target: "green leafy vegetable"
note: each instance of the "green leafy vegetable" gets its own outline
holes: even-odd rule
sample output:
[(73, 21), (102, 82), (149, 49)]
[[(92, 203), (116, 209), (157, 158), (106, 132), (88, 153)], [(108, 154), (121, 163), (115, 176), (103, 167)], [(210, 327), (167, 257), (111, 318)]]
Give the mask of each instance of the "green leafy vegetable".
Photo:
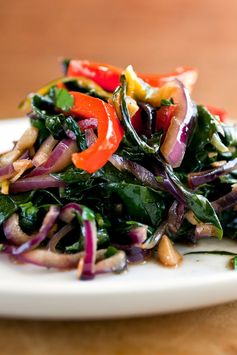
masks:
[(26, 202), (28, 203), (21, 204), (19, 205), (20, 211), (20, 216), (19, 214), (20, 220), (20, 224), (23, 229), (28, 232), (31, 232), (36, 229), (37, 225), (38, 225), (37, 220), (38, 222), (38, 215), (39, 209), (30, 202)]
[[(126, 101), (126, 89), (127, 85), (125, 76), (123, 74), (121, 77), (121, 85), (114, 94), (113, 97), (114, 102), (116, 102), (118, 96), (120, 96), (120, 112), (117, 112), (119, 118), (120, 117), (122, 116), (122, 121), (121, 121), (124, 126), (127, 135), (127, 139), (128, 137), (144, 151), (145, 153), (152, 154), (156, 153), (158, 150), (159, 146), (150, 147), (137, 133), (132, 125)], [(116, 103), (114, 107), (117, 107)]]
[(72, 108), (74, 104), (74, 100), (72, 95), (66, 89), (62, 88), (55, 88), (55, 104), (57, 108), (62, 110), (63, 111), (67, 112), (68, 111)]
[(8, 218), (17, 210), (17, 206), (15, 202), (14, 202), (12, 198), (6, 195), (0, 195), (0, 225)]
[(118, 198), (122, 201), (128, 214), (132, 220), (138, 220), (142, 222), (150, 225), (155, 226), (159, 225), (161, 221), (164, 214), (165, 208), (164, 200), (161, 193), (150, 188), (142, 186), (129, 183), (125, 183), (111, 183), (106, 185), (106, 189), (111, 192), (115, 193)]
[[(87, 147), (84, 134), (80, 129), (75, 120), (70, 116), (66, 116), (62, 113), (58, 113), (55, 108), (54, 100), (57, 100), (57, 92), (59, 96), (58, 100), (63, 107), (62, 101), (65, 97), (65, 94), (60, 94), (61, 91), (57, 91), (56, 88), (50, 91), (50, 95), (46, 96), (34, 95), (32, 99), (32, 107), (38, 118), (34, 117), (31, 121), (33, 125), (40, 129), (40, 135), (41, 141), (45, 138), (51, 133), (55, 139), (61, 139), (67, 137), (69, 132), (74, 136), (77, 142), (78, 146), (81, 150), (85, 150)], [(62, 89), (67, 93), (68, 93), (66, 89)], [(69, 95), (71, 98), (73, 97)]]

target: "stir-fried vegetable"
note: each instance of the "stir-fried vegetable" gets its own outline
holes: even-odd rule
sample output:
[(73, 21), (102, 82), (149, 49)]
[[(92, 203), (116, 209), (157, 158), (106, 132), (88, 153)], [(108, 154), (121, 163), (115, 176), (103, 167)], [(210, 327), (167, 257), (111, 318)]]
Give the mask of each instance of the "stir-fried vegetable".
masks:
[(225, 125), (226, 112), (211, 106), (197, 105), (189, 95), (197, 77), (196, 69), (183, 67), (170, 74), (159, 75), (136, 74), (130, 65), (125, 70), (105, 64), (97, 64), (86, 61), (68, 60), (64, 62), (66, 76), (53, 81), (27, 97), (22, 104), (28, 111), (32, 125), (15, 144), (13, 149), (0, 155), (0, 182), (1, 186), (0, 201), (1, 251), (22, 262), (60, 269), (76, 269), (79, 279), (90, 279), (98, 274), (110, 272), (120, 273), (127, 268), (127, 264), (153, 258), (166, 266), (176, 266), (183, 260), (173, 244), (179, 241), (197, 242), (200, 238), (213, 237), (222, 238), (223, 234), (233, 238), (237, 237), (236, 209), (237, 203), (237, 126)]

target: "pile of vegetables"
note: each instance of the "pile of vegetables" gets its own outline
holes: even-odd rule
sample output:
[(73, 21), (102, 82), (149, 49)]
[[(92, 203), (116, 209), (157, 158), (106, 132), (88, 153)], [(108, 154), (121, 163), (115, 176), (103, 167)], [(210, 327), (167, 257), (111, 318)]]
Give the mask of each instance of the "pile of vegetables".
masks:
[(0, 204), (1, 252), (9, 255), (16, 261), (60, 269), (77, 269), (79, 279), (91, 279), (97, 274), (111, 272), (118, 273), (126, 269), (128, 264), (154, 258), (167, 266), (177, 266), (183, 258), (175, 248), (175, 242), (196, 243), (200, 238), (213, 237), (221, 239), (223, 235), (232, 238), (237, 236), (236, 208), (237, 200), (237, 126), (225, 123), (226, 115), (225, 111), (209, 106), (197, 105), (189, 96), (197, 78), (197, 69), (183, 67), (168, 75), (154, 75), (136, 74), (131, 65), (124, 70), (108, 65), (76, 60), (64, 60), (65, 76), (50, 83), (27, 97), (20, 106), (28, 111), (31, 126), (14, 145), (13, 149), (0, 155), (0, 181), (1, 185)]

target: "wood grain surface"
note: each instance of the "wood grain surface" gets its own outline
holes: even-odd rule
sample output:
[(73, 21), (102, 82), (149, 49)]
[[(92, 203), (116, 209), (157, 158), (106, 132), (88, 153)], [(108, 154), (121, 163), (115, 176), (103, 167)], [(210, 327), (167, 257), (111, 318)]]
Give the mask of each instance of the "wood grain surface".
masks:
[[(177, 66), (185, 64), (198, 67), (201, 74), (194, 93), (194, 99), (201, 103), (207, 103), (226, 108), (232, 117), (237, 117), (236, 91), (237, 81), (237, 0), (192, 0), (122, 0), (118, 1), (100, 0), (81, 1), (77, 0), (38, 1), (22, 0), (0, 0), (0, 66), (1, 74), (0, 97), (0, 118), (24, 115), (17, 108), (18, 103), (27, 93), (35, 90), (43, 84), (60, 75), (60, 57), (71, 57), (87, 59), (116, 64), (123, 67), (131, 63), (137, 70), (147, 72), (165, 72)], [(124, 320), (85, 322), (52, 322), (9, 320), (0, 320), (0, 354), (32, 354), (36, 355), (51, 354), (114, 354), (118, 355), (129, 354), (205, 354), (237, 354), (237, 302), (232, 304), (179, 314)]]

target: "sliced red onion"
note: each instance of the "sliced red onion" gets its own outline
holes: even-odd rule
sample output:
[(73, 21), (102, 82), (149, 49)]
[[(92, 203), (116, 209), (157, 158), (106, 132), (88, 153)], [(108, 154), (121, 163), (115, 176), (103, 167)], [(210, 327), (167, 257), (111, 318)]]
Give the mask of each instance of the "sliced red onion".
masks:
[(87, 219), (86, 214), (83, 213), (84, 206), (82, 206), (76, 203), (69, 203), (63, 208), (60, 215), (60, 219), (67, 223), (73, 222), (72, 221), (78, 212), (82, 216), (83, 226), (82, 230), (85, 240), (84, 246), (85, 250), (84, 262), (81, 277), (81, 279), (90, 279), (94, 277), (95, 273), (95, 261), (96, 257), (97, 237), (96, 225), (94, 219)]
[(94, 133), (93, 129), (86, 129), (85, 132), (85, 136), (87, 147), (89, 147), (96, 142), (97, 138), (96, 134)]
[(14, 255), (19, 255), (34, 249), (39, 246), (41, 242), (45, 239), (53, 226), (58, 216), (59, 216), (60, 210), (58, 206), (52, 205), (44, 218), (42, 225), (38, 233), (31, 239), (21, 245), (17, 247), (12, 246), (8, 246), (4, 248), (4, 252)]
[(237, 203), (237, 187), (234, 187), (232, 191), (223, 196), (212, 202), (212, 205), (216, 212), (219, 213), (236, 205)]
[(59, 230), (59, 231), (52, 236), (48, 244), (48, 249), (53, 252), (56, 252), (56, 247), (60, 240), (71, 231), (74, 229), (74, 226), (68, 224), (64, 226)]
[(60, 214), (60, 219), (66, 223), (71, 223), (74, 218), (75, 218), (77, 212), (78, 213), (81, 215), (83, 211), (83, 207), (76, 203), (72, 202), (63, 207)]
[(14, 168), (13, 163), (11, 163), (1, 168), (0, 169), (0, 181), (1, 181), (5, 180), (9, 178), (15, 173), (15, 169)]
[(152, 188), (156, 189), (160, 187), (155, 177), (150, 171), (139, 164), (135, 162), (125, 159), (117, 154), (113, 154), (109, 160), (112, 165), (120, 171), (127, 171), (134, 175), (139, 181), (143, 182), (143, 184)]
[(56, 145), (58, 142), (58, 140), (54, 139), (54, 138), (51, 134), (41, 145), (37, 152), (36, 153), (32, 161), (33, 165), (36, 167), (40, 166), (48, 160), (51, 153), (53, 149)]
[(190, 95), (188, 91), (180, 81), (176, 79), (177, 80), (170, 81), (163, 86), (164, 90), (168, 92), (172, 90), (171, 96), (177, 106), (174, 117), (172, 119), (169, 127), (166, 133), (164, 141), (161, 146), (160, 150), (165, 159), (171, 166), (175, 168), (180, 166), (182, 162), (186, 149), (189, 137), (191, 132), (194, 119), (196, 115), (196, 107), (192, 101)]
[(218, 236), (218, 232), (216, 227), (214, 225), (205, 223), (200, 223), (202, 224), (198, 224), (195, 229), (195, 237), (198, 239), (205, 237), (214, 237)]
[(78, 150), (76, 142), (70, 139), (64, 139), (59, 143), (58, 144), (50, 155), (47, 161), (38, 167), (28, 174), (27, 177), (32, 177), (37, 176), (44, 175), (57, 172), (62, 170), (70, 164), (72, 160), (71, 159), (72, 154), (76, 152)]
[(132, 244), (136, 245), (137, 244), (142, 244), (147, 238), (147, 234), (148, 226), (146, 225), (140, 225), (142, 226), (138, 226), (134, 228), (133, 228), (127, 232), (127, 234), (129, 238), (130, 239)]
[(186, 205), (187, 203), (186, 199), (182, 190), (176, 182), (175, 182), (170, 173), (170, 166), (167, 164), (165, 164), (158, 159), (158, 157), (156, 157), (155, 164), (153, 164), (153, 170), (156, 176), (156, 179), (160, 181), (159, 183), (159, 187), (160, 189), (168, 191), (179, 203)]
[[(84, 258), (85, 252), (80, 252), (73, 254), (62, 254), (43, 249), (35, 249), (37, 250), (32, 250), (19, 255), (14, 256), (15, 259), (20, 262), (29, 263), (38, 266), (50, 268), (54, 268), (64, 270), (77, 268), (79, 261)], [(102, 249), (97, 251), (96, 256), (96, 260), (101, 261), (104, 257), (106, 249)]]
[(152, 236), (142, 244), (138, 246), (142, 249), (153, 249), (158, 243), (161, 238), (165, 232), (167, 227), (167, 221), (166, 221), (162, 223), (161, 223), (159, 227), (156, 230)]
[(142, 249), (141, 246), (129, 245), (114, 244), (113, 246), (114, 246), (119, 250), (121, 250), (125, 252), (126, 254), (128, 263), (137, 263), (144, 262), (151, 254), (151, 250), (147, 249)]
[(111, 272), (118, 273), (123, 272), (127, 267), (127, 261), (126, 254), (125, 252), (120, 250), (117, 253), (110, 257), (96, 263), (95, 268), (95, 272), (96, 274), (107, 273)]
[(149, 258), (151, 254), (151, 250), (149, 249), (143, 249), (139, 247), (133, 246), (129, 248), (128, 247), (125, 251), (127, 256), (127, 259), (128, 263), (139, 263), (143, 262), (148, 258)]
[(28, 148), (19, 158), (19, 160), (28, 159), (30, 158), (30, 154)]
[(33, 264), (39, 266), (50, 268), (55, 268), (64, 270), (68, 269), (72, 269), (76, 268), (80, 259), (84, 256), (84, 252), (80, 252), (75, 254), (61, 254), (50, 251), (48, 250), (38, 249), (36, 250), (32, 250), (16, 256), (15, 257), (18, 261)]
[(28, 177), (20, 179), (15, 182), (10, 184), (10, 192), (12, 193), (16, 193), (29, 191), (37, 189), (41, 189), (59, 187), (64, 187), (65, 183), (53, 177), (48, 175), (43, 175), (45, 176), (40, 176)]
[(84, 131), (88, 129), (97, 129), (98, 125), (98, 121), (97, 118), (87, 118), (89, 119), (84, 119), (77, 122), (78, 125), (81, 130)]
[(17, 246), (21, 245), (27, 242), (35, 236), (33, 235), (31, 236), (23, 232), (19, 224), (19, 214), (15, 213), (5, 221), (3, 225), (3, 229), (6, 239), (12, 243), (13, 244)]
[(76, 135), (72, 130), (68, 129), (65, 131), (65, 135), (66, 134), (68, 138), (73, 139), (71, 140), (76, 141), (77, 137)]
[(168, 230), (172, 233), (177, 233), (181, 225), (184, 218), (185, 210), (185, 205), (180, 203), (176, 201), (174, 201), (169, 210), (168, 216), (167, 225)]
[(96, 226), (94, 221), (85, 221), (84, 223), (85, 243), (85, 255), (84, 260), (83, 271), (81, 277), (83, 279), (90, 279), (94, 277), (95, 269), (96, 250), (97, 238)]
[(221, 176), (225, 175), (232, 171), (237, 169), (237, 158), (233, 159), (234, 160), (229, 161), (223, 165), (214, 169), (212, 169), (196, 173), (192, 173), (188, 174), (188, 182), (190, 187), (193, 188), (197, 187), (197, 186), (205, 184), (214, 180), (220, 177)]

